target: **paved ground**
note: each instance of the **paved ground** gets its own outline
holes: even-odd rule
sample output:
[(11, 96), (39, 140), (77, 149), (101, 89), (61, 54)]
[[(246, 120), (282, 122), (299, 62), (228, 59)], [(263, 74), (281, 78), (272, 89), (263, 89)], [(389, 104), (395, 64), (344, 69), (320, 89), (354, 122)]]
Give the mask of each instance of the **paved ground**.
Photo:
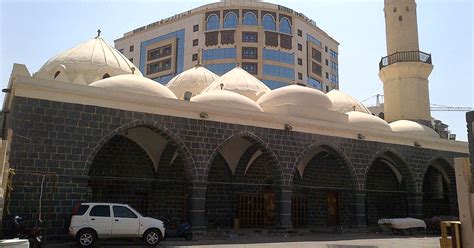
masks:
[[(275, 233), (264, 233), (260, 231), (256, 231), (244, 233), (235, 233), (231, 231), (223, 231), (190, 241), (186, 241), (177, 239), (172, 239), (160, 242), (159, 247), (180, 247), (203, 248), (232, 248), (236, 247), (251, 248), (281, 248), (285, 247), (298, 248), (324, 248), (400, 248), (439, 248), (439, 237), (419, 235), (413, 236), (404, 236), (388, 234), (366, 233), (348, 233), (340, 234), (318, 233), (297, 233), (289, 234), (283, 233), (279, 234)], [(99, 242), (100, 247), (145, 247), (141, 241), (133, 240), (111, 240)], [(46, 247), (78, 247), (72, 242), (55, 242), (46, 244)]]

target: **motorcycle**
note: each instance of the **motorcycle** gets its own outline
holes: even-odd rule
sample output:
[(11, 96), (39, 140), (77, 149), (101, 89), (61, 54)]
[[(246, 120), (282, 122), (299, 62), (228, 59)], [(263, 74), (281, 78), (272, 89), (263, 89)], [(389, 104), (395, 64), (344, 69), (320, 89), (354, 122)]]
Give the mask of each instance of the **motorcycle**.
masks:
[(38, 226), (38, 222), (35, 227), (31, 229), (27, 229), (25, 226), (25, 219), (19, 216), (15, 216), (13, 219), (14, 226), (16, 235), (17, 238), (22, 239), (27, 239), (29, 242), (31, 248), (41, 248), (43, 245), (43, 229)]
[(191, 224), (189, 223), (183, 223), (179, 225), (175, 222), (172, 222), (170, 218), (166, 218), (164, 219), (165, 233), (165, 238), (170, 237), (184, 238), (184, 239), (188, 241), (193, 239), (193, 233), (191, 229)]

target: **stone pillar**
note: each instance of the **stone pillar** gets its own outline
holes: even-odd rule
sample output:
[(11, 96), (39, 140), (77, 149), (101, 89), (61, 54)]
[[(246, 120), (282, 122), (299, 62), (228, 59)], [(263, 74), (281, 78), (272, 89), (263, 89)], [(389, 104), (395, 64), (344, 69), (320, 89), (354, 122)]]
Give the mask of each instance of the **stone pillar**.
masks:
[(205, 207), (206, 201), (207, 182), (193, 182), (189, 187), (188, 210), (188, 218), (192, 225), (193, 229), (204, 229), (207, 227), (206, 224)]
[(292, 220), (291, 216), (292, 208), (292, 204), (293, 188), (289, 186), (282, 186), (280, 190), (278, 201), (279, 205), (279, 227), (289, 229), (293, 228), (292, 227)]
[(364, 190), (355, 190), (354, 193), (354, 209), (355, 211), (354, 216), (355, 214), (354, 224), (356, 228), (363, 228), (367, 227), (366, 208), (366, 191)]
[(408, 196), (408, 213), (409, 217), (421, 219), (423, 218), (423, 193), (417, 192), (413, 193), (408, 193), (407, 198)]

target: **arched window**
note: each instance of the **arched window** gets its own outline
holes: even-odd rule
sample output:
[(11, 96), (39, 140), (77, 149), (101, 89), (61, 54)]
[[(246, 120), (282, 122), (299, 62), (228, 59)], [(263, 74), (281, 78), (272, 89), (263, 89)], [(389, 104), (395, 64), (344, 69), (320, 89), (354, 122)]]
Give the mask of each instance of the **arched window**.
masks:
[(267, 14), (265, 15), (264, 16), (262, 22), (265, 31), (266, 30), (276, 31), (276, 25), (275, 20), (272, 15), (268, 14)]
[(60, 71), (57, 71), (54, 76), (54, 80), (55, 79), (60, 75)]
[(243, 21), (243, 25), (258, 25), (257, 19), (254, 13), (250, 12), (247, 12), (244, 16)]
[(103, 79), (108, 78), (111, 76), (107, 73), (105, 73), (102, 78)]
[(215, 14), (213, 14), (208, 17), (206, 25), (206, 30), (212, 30), (219, 29), (219, 17)]
[(287, 18), (283, 18), (280, 20), (280, 24), (279, 31), (282, 33), (291, 34), (292, 31), (290, 22), (289, 21)]
[(223, 27), (226, 28), (236, 28), (237, 24), (238, 24), (238, 20), (237, 16), (234, 12), (231, 12), (227, 13), (224, 19), (224, 22)]

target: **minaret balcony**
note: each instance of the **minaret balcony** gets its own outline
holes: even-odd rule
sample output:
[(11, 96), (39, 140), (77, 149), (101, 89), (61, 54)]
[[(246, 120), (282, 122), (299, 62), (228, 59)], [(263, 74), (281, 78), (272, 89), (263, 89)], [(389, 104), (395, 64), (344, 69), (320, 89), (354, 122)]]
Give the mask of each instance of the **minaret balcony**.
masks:
[(398, 62), (421, 62), (429, 64), (432, 64), (432, 61), (431, 54), (419, 51), (406, 51), (402, 52), (397, 52), (382, 58), (379, 64), (379, 68), (380, 70), (385, 67)]

